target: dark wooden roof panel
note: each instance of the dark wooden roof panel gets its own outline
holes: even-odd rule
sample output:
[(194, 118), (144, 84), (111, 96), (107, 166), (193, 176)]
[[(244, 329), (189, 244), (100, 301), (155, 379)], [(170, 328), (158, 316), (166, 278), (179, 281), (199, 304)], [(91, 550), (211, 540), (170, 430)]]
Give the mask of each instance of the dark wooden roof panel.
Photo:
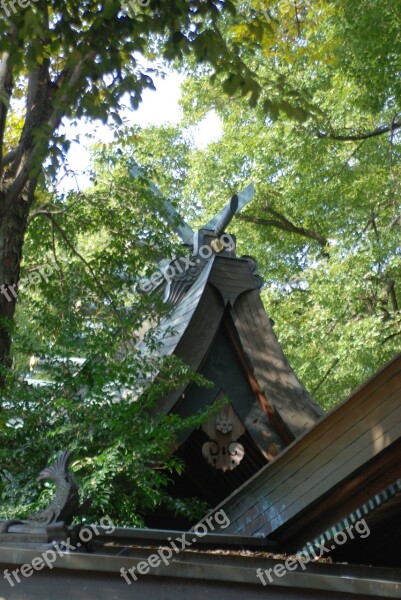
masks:
[(283, 353), (272, 327), (271, 323), (265, 312), (259, 293), (255, 290), (241, 295), (237, 300), (231, 313), (243, 347), (255, 376), (265, 393), (267, 400), (279, 414), (291, 432), (297, 437), (310, 428), (324, 413), (320, 406), (309, 395), (296, 376)]
[[(162, 319), (157, 329), (157, 334), (156, 338), (160, 344), (156, 353), (162, 356), (174, 352), (189, 324), (199, 303), (206, 286), (212, 265), (212, 261), (205, 266), (203, 271), (197, 280), (187, 293), (182, 302), (177, 305), (167, 316)], [(137, 347), (145, 352), (147, 349), (145, 342), (141, 342)]]

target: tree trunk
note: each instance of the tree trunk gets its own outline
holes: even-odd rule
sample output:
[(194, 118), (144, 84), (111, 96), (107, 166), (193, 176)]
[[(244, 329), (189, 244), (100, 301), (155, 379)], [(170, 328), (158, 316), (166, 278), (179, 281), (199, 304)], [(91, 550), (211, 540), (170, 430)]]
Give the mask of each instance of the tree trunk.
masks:
[(11, 358), (10, 353), (13, 322), (16, 305), (18, 285), (22, 255), (23, 242), (26, 229), (30, 202), (20, 197), (0, 220), (0, 390), (4, 385), (5, 377), (11, 365)]

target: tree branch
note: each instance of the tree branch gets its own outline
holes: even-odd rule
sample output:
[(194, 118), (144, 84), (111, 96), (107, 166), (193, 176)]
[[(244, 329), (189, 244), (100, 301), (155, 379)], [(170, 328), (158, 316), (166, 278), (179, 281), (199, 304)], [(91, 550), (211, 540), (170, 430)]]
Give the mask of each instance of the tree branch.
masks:
[[(6, 166), (12, 163), (15, 159), (17, 155), (17, 154), (16, 150), (11, 150), (3, 156), (1, 160), (0, 167), (2, 169)], [(1, 149), (0, 152), (1, 154)]]
[(70, 101), (70, 96), (79, 86), (82, 80), (82, 74), (84, 65), (87, 60), (93, 60), (95, 56), (95, 52), (90, 50), (78, 63), (71, 72), (70, 77), (66, 83), (64, 91), (57, 100), (57, 103), (47, 121), (42, 123), (40, 128), (43, 134), (42, 139), (28, 146), (24, 152), (22, 159), (18, 161), (17, 170), (15, 178), (6, 195), (3, 212), (7, 210), (21, 193), (29, 178), (34, 159), (36, 158), (36, 162), (42, 162), (45, 157), (48, 150), (48, 144), (60, 122)]
[(393, 134), (393, 132), (401, 127), (401, 120), (397, 120), (393, 119), (391, 123), (387, 125), (383, 125), (378, 127), (371, 131), (362, 133), (348, 134), (336, 134), (333, 132), (328, 133), (319, 131), (317, 134), (319, 138), (325, 138), (332, 139), (338, 141), (357, 141), (364, 140), (378, 136), (390, 132)]
[(7, 117), (13, 84), (12, 71), (10, 64), (10, 53), (6, 52), (3, 52), (1, 57), (0, 66), (0, 177), (1, 179), (3, 164), (3, 151), (4, 135)]
[(388, 282), (386, 289), (386, 293), (388, 298), (391, 302), (393, 312), (398, 312), (399, 310), (398, 302), (395, 290), (395, 284), (396, 286), (395, 280), (391, 279)]
[(29, 226), (32, 221), (37, 217), (41, 215), (48, 215), (61, 214), (65, 213), (65, 211), (61, 209), (51, 210), (47, 205), (43, 205), (34, 210), (33, 211), (28, 218), (27, 222), (27, 226)]
[(385, 338), (384, 338), (382, 343), (383, 345), (392, 339), (393, 339), (398, 336), (401, 335), (401, 330), (399, 331), (397, 331), (389, 335)]
[(57, 265), (60, 272), (62, 276), (62, 281), (64, 281), (64, 273), (62, 269), (61, 265), (58, 260), (56, 249), (55, 232), (55, 225), (53, 220), (51, 220), (51, 225), (52, 245), (52, 250), (55, 263)]
[(265, 226), (275, 227), (288, 232), (294, 233), (313, 240), (319, 244), (322, 248), (329, 244), (327, 238), (318, 232), (296, 225), (290, 221), (283, 215), (268, 205), (266, 205), (263, 210), (271, 214), (275, 218), (271, 219), (267, 219), (239, 213), (236, 218), (246, 221)]
[(318, 390), (326, 380), (335, 368), (340, 361), (340, 358), (337, 357), (333, 362), (322, 378), (312, 391), (311, 393), (312, 397), (313, 397)]
[(90, 264), (86, 260), (75, 248), (68, 238), (64, 231), (54, 218), (52, 214), (48, 212), (43, 211), (41, 214), (49, 218), (55, 229), (57, 229), (65, 242), (71, 250), (84, 264), (87, 268), (89, 272), (105, 299), (109, 301), (111, 307), (120, 321), (120, 316), (111, 297), (108, 295), (103, 286), (97, 277)]
[(299, 16), (298, 11), (298, 7), (296, 1), (294, 4), (295, 17), (297, 26), (298, 37), (302, 36), (301, 35), (301, 28)]
[(36, 145), (34, 136), (43, 126), (51, 109), (49, 90), (49, 60), (44, 60), (42, 64), (30, 72), (28, 80), (28, 87), (25, 120), (12, 163), (6, 178), (13, 182), (4, 195), (4, 199), (0, 211), (0, 216), (4, 216), (9, 210), (14, 202), (22, 192), (29, 179), (31, 183), (29, 186), (29, 193), (25, 194), (24, 200), (29, 206), (33, 199), (36, 186), (35, 178), (29, 177), (30, 167), (31, 166), (27, 165), (26, 177), (19, 178), (18, 175), (26, 161), (31, 148)]

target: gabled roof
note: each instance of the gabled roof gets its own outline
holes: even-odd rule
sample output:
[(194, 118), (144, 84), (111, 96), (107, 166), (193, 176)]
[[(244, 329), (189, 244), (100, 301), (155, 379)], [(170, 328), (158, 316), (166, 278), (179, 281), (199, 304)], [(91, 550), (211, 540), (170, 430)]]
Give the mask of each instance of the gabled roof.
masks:
[[(257, 263), (250, 257), (237, 258), (235, 252), (235, 238), (225, 232), (233, 217), (250, 202), (254, 194), (253, 182), (240, 193), (234, 195), (226, 205), (196, 233), (187, 225), (168, 200), (163, 199), (167, 219), (173, 230), (180, 236), (190, 255), (169, 262), (163, 260), (159, 265), (160, 273), (151, 279), (154, 292), (164, 296), (164, 300), (172, 306), (171, 313), (159, 323), (157, 339), (159, 356), (175, 354), (196, 371), (200, 370), (208, 355), (219, 331), (224, 328), (251, 389), (266, 418), (280, 436), (285, 445), (311, 427), (323, 414), (322, 409), (314, 402), (295, 375), (281, 349), (262, 304), (259, 289), (263, 282), (257, 272)], [(175, 408), (186, 388), (172, 392), (158, 403), (154, 410), (169, 412)], [(134, 161), (131, 166), (131, 173), (136, 178), (146, 179)], [(163, 198), (161, 192), (148, 180), (149, 187), (156, 196)], [(146, 343), (141, 343), (138, 348), (147, 352)]]
[[(259, 289), (260, 280), (256, 274), (256, 262), (249, 257), (239, 258), (216, 253), (204, 265), (198, 276), (167, 317), (162, 320), (158, 328), (159, 347), (156, 353), (163, 355), (174, 353), (196, 370), (200, 370), (220, 329), (224, 327), (245, 373), (264, 414), (281, 432), (287, 443), (305, 432), (323, 415), (323, 411), (313, 400), (297, 378), (284, 355), (262, 304)], [(172, 411), (185, 390), (181, 389), (172, 392), (157, 404), (156, 410)]]
[[(149, 292), (162, 298), (171, 309), (158, 325), (155, 343), (148, 347), (145, 338), (138, 348), (145, 353), (153, 353), (160, 357), (173, 354), (212, 383), (212, 388), (202, 388), (190, 382), (160, 398), (152, 409), (154, 414), (174, 412), (182, 417), (188, 417), (217, 403), (220, 398), (226, 397), (230, 402), (199, 428), (178, 435), (176, 454), (185, 464), (183, 476), (174, 478), (171, 493), (198, 497), (213, 505), (239, 487), (265, 464), (276, 456), (296, 438), (312, 427), (323, 415), (323, 410), (315, 403), (296, 376), (284, 355), (262, 303), (259, 291), (264, 282), (258, 274), (256, 261), (250, 256), (237, 257), (235, 237), (224, 231), (235, 214), (249, 202), (253, 195), (253, 184), (238, 195), (234, 195), (223, 209), (196, 233), (183, 226), (182, 218), (177, 230), (177, 219), (171, 214), (171, 227), (180, 235), (188, 255), (159, 263), (158, 270), (146, 285)], [(153, 515), (153, 523), (164, 527), (167, 518), (163, 511), (161, 515)], [(174, 209), (168, 204), (169, 214)]]

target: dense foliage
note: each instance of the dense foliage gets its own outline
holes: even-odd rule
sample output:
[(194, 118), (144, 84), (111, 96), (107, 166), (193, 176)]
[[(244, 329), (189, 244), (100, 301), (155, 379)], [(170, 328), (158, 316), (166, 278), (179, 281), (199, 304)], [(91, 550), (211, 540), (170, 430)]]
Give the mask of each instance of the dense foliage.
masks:
[(185, 381), (206, 382), (173, 357), (158, 359), (134, 348), (139, 335), (145, 330), (148, 348), (156, 347), (158, 342), (150, 325), (157, 322), (165, 309), (159, 298), (142, 293), (136, 284), (139, 275), (154, 272), (154, 258), (172, 251), (172, 238), (167, 232), (163, 206), (150, 192), (146, 181), (132, 181), (126, 161), (99, 153), (96, 186), (84, 194), (61, 196), (40, 192), (41, 206), (33, 213), (26, 244), (22, 275), (27, 284), (20, 289), (14, 334), (14, 368), (7, 381), (0, 418), (1, 435), (0, 460), (2, 515), (26, 515), (48, 501), (52, 486), (34, 484), (38, 473), (66, 447), (74, 450), (73, 468), (82, 483), (82, 494), (93, 499), (90, 518), (95, 519), (106, 513), (117, 523), (142, 525), (147, 512), (163, 502), (181, 514), (196, 514), (196, 504), (172, 500), (165, 492), (169, 474), (181, 471), (182, 465), (172, 454), (178, 432), (201, 422), (201, 414), (184, 421), (173, 415), (151, 416), (150, 412), (156, 400)]

